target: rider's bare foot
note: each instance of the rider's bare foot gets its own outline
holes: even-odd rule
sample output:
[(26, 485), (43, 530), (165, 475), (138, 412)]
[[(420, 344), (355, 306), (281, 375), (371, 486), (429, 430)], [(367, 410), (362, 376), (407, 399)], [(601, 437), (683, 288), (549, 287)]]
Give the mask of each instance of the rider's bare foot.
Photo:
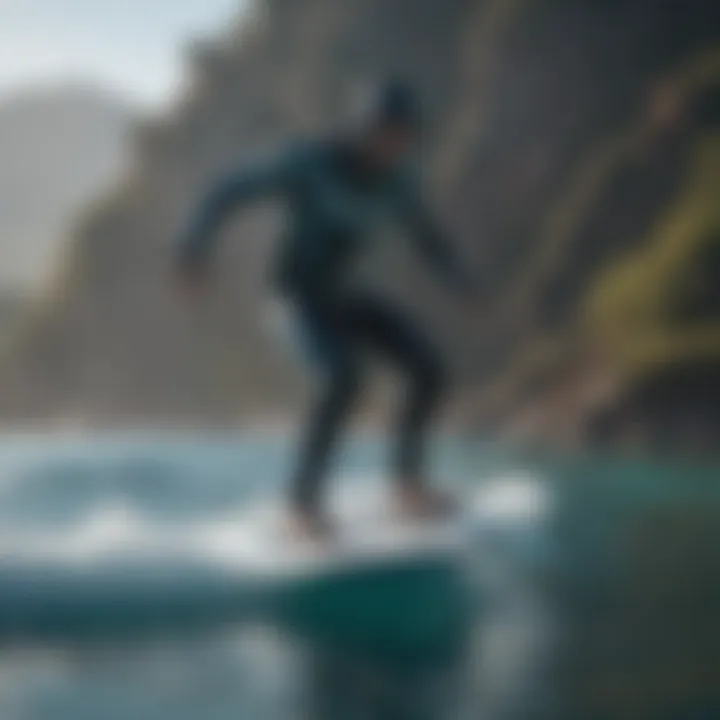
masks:
[(398, 483), (396, 490), (396, 502), (401, 515), (409, 518), (420, 519), (432, 519), (446, 517), (453, 514), (456, 509), (456, 504), (451, 496), (430, 486), (424, 481), (411, 480)]
[(333, 524), (325, 514), (319, 509), (309, 506), (293, 504), (289, 507), (288, 516), (289, 530), (294, 538), (303, 542), (312, 543), (323, 543), (332, 540), (335, 534)]

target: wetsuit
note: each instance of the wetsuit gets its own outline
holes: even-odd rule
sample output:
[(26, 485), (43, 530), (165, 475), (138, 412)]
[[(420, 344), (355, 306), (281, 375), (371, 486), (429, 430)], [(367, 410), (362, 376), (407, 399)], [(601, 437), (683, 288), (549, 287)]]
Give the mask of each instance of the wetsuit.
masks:
[(310, 422), (292, 487), (294, 501), (309, 505), (316, 502), (333, 444), (361, 387), (362, 364), (359, 351), (368, 349), (386, 357), (408, 376), (410, 387), (400, 424), (396, 465), (398, 476), (410, 478), (420, 475), (423, 432), (440, 399), (445, 380), (443, 364), (435, 348), (413, 322), (386, 301), (370, 293), (348, 290), (347, 278), (354, 261), (366, 248), (375, 232), (389, 222), (400, 221), (409, 229), (424, 257), (458, 291), (470, 284), (465, 270), (443, 240), (421, 198), (415, 173), (406, 167), (383, 173), (370, 167), (350, 143), (337, 140), (298, 143), (268, 161), (233, 174), (209, 193), (181, 244), (180, 261), (188, 269), (201, 267), (208, 259), (221, 222), (233, 210), (260, 197), (275, 196), (286, 203), (288, 221), (274, 278), (279, 291), (294, 303), (326, 382)]

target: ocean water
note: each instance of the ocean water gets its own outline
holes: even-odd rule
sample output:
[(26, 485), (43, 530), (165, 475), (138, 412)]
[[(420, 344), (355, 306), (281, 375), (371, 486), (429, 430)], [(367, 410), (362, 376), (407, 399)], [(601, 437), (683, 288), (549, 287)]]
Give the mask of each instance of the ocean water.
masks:
[[(376, 718), (439, 718), (716, 717), (720, 684), (711, 669), (718, 647), (686, 641), (711, 636), (717, 586), (708, 577), (718, 555), (705, 547), (713, 540), (718, 474), (714, 468), (652, 466), (590, 457), (563, 462), (555, 458), (523, 456), (492, 446), (445, 438), (435, 450), (434, 475), (459, 493), (482, 500), (482, 521), (461, 562), (449, 569), (429, 561), (418, 568), (311, 587), (266, 587), (220, 568), (218, 558), (228, 549), (226, 529), (250, 507), (282, 492), (292, 458), (292, 440), (278, 433), (240, 437), (138, 436), (81, 438), (7, 437), (0, 444), (0, 719), (5, 720), (185, 719)], [(340, 458), (334, 483), (359, 486), (383, 475), (387, 448), (371, 437), (351, 441)], [(686, 555), (663, 565), (646, 546), (670, 535)], [(681, 580), (685, 588), (651, 624), (647, 612)], [(668, 683), (674, 668), (684, 681)]]

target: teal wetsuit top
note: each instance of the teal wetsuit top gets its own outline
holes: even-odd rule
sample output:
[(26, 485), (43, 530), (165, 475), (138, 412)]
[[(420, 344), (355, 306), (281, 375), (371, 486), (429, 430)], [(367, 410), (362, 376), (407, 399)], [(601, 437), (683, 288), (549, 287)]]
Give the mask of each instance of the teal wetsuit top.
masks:
[(379, 172), (370, 168), (351, 144), (340, 139), (296, 142), (274, 157), (233, 173), (211, 190), (202, 204), (181, 244), (180, 261), (187, 267), (201, 266), (207, 262), (221, 224), (232, 211), (262, 197), (275, 196), (287, 206), (287, 221), (275, 279), (283, 294), (300, 298), (310, 296), (329, 302), (344, 288), (344, 281), (354, 261), (365, 249), (372, 235), (389, 223), (398, 222), (407, 228), (423, 256), (455, 289), (464, 289), (471, 283), (466, 269), (446, 242), (422, 199), (416, 170), (406, 166), (391, 171)]

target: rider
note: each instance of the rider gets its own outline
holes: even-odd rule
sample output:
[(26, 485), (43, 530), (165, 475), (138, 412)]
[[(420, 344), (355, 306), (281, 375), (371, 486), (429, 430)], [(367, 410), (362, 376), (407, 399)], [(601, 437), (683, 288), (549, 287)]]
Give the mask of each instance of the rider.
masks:
[(442, 397), (446, 379), (443, 361), (426, 335), (393, 304), (375, 294), (349, 287), (348, 277), (352, 264), (369, 247), (372, 237), (385, 225), (399, 219), (408, 230), (422, 254), (455, 293), (470, 294), (472, 280), (458, 257), (449, 248), (422, 199), (411, 157), (420, 130), (421, 108), (412, 86), (393, 80), (380, 87), (358, 123), (350, 129), (327, 138), (297, 142), (263, 163), (236, 171), (209, 192), (182, 240), (178, 254), (178, 270), (183, 283), (196, 286), (207, 278), (208, 262), (220, 226), (232, 210), (268, 195), (284, 201), (289, 218), (276, 275), (276, 290), (296, 307), (302, 331), (312, 347), (325, 384), (310, 419), (291, 486), (290, 517), (301, 534), (315, 537), (331, 530), (320, 497), (323, 477), (336, 439), (360, 389), (363, 366), (359, 351), (369, 350), (387, 358), (405, 374), (410, 386), (400, 425), (394, 467), (398, 504), (405, 513), (423, 516), (444, 510), (446, 499), (428, 485), (423, 474), (422, 448), (425, 430)]

